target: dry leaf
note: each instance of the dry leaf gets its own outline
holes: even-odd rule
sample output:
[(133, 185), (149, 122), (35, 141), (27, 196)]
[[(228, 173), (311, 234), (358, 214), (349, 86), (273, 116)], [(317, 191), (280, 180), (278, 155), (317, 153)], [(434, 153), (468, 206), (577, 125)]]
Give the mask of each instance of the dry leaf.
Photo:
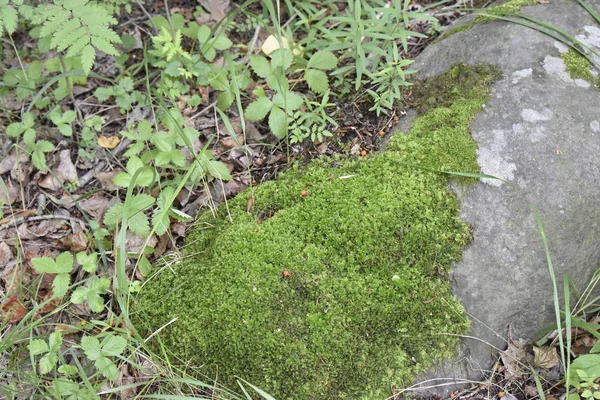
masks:
[(108, 137), (106, 136), (100, 136), (98, 139), (98, 145), (99, 145), (104, 148), (109, 149), (114, 149), (120, 142), (120, 141), (119, 137), (115, 136)]
[[(280, 43), (277, 37), (273, 36), (274, 35), (269, 35), (262, 45), (261, 50), (267, 55), (269, 55), (276, 50), (280, 49)], [(290, 49), (289, 41), (285, 37), (281, 37), (281, 43), (283, 46), (283, 48)], [(301, 55), (301, 48), (295, 47), (293, 50), (294, 55)]]
[(17, 323), (23, 319), (27, 315), (28, 311), (21, 302), (17, 295), (10, 295), (2, 304), (2, 317), (3, 321), (8, 321), (8, 323)]
[(524, 375), (530, 373), (526, 366), (528, 357), (526, 349), (530, 343), (523, 339), (519, 339), (515, 340), (509, 339), (508, 348), (500, 354), (505, 370), (505, 378), (511, 380), (520, 378)]
[(552, 346), (543, 346), (539, 347), (534, 345), (533, 349), (534, 355), (534, 365), (541, 368), (550, 369), (558, 365), (560, 361), (558, 353), (556, 348)]
[(4, 202), (4, 204), (13, 204), (16, 199), (17, 199), (18, 195), (18, 189), (16, 185), (11, 182), (13, 181), (7, 181), (5, 187), (4, 185), (0, 186), (0, 202)]
[(11, 250), (9, 246), (4, 242), (0, 242), (0, 267), (4, 267), (7, 263), (13, 259), (13, 255)]

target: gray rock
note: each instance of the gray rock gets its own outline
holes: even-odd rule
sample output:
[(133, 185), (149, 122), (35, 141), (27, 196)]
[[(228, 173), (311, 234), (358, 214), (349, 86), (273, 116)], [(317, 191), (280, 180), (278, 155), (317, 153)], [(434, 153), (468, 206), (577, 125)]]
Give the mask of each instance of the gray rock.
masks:
[[(429, 376), (441, 379), (424, 385), (454, 382), (450, 378), (479, 380), (493, 365), (498, 349), (504, 349), (509, 326), (514, 337), (532, 338), (537, 331), (555, 321), (551, 280), (542, 241), (534, 217), (532, 205), (538, 209), (547, 237), (557, 276), (568, 274), (573, 277), (578, 288), (583, 288), (600, 264), (600, 112), (600, 91), (585, 81), (571, 79), (559, 54), (567, 48), (554, 39), (531, 29), (510, 22), (495, 21), (476, 25), (472, 29), (454, 34), (427, 48), (414, 65), (422, 77), (439, 75), (457, 63), (477, 64), (482, 63), (496, 64), (503, 70), (503, 79), (494, 84), (489, 102), (473, 123), (472, 134), (479, 145), (478, 158), (482, 172), (513, 182), (511, 186), (496, 180), (484, 179), (461, 195), (463, 219), (473, 226), (474, 240), (464, 253), (464, 260), (454, 266), (455, 293), (464, 305), (472, 321), (471, 339), (465, 339), (461, 355), (452, 363), (447, 363)], [(521, 12), (585, 39), (589, 44), (599, 44), (600, 28), (579, 5), (571, 1), (555, 0), (551, 3), (522, 8)], [(449, 393), (453, 386), (446, 386), (436, 389), (437, 394)]]

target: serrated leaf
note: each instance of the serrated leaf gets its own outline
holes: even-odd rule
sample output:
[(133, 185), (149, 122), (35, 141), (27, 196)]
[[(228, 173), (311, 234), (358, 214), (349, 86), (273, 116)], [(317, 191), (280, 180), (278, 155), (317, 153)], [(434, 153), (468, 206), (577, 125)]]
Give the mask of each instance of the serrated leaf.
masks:
[(329, 51), (322, 50), (318, 51), (312, 56), (307, 65), (307, 68), (314, 68), (322, 70), (330, 70), (336, 67), (338, 63), (338, 59), (333, 53)]
[(248, 120), (255, 121), (259, 121), (265, 118), (267, 114), (272, 110), (273, 104), (268, 98), (264, 97), (260, 97), (253, 102), (248, 105), (245, 111), (245, 115)]
[(274, 51), (269, 55), (271, 59), (271, 70), (274, 71), (281, 66), (284, 72), (290, 67), (293, 61), (293, 55), (292, 51), (286, 48), (281, 48), (283, 49), (278, 49)]
[(55, 261), (56, 262), (57, 270), (58, 273), (69, 273), (73, 270), (74, 258), (72, 253), (68, 252), (64, 252), (57, 256), (57, 257)]
[(323, 94), (329, 87), (328, 78), (324, 71), (313, 69), (307, 69), (305, 75), (305, 79), (309, 87), (313, 92)]
[(137, 265), (138, 268), (141, 275), (144, 277), (148, 276), (151, 273), (152, 269), (152, 265), (144, 255), (143, 257), (141, 257)]
[(49, 350), (47, 343), (44, 340), (40, 339), (33, 339), (35, 340), (31, 340), (30, 344), (27, 346), (29, 350), (31, 355), (34, 356), (45, 353)]
[(92, 37), (91, 40), (93, 45), (99, 50), (105, 53), (110, 55), (117, 56), (120, 54), (113, 45), (104, 39), (99, 37)]
[(287, 116), (285, 112), (281, 108), (277, 107), (273, 107), (270, 114), (269, 119), (269, 126), (273, 134), (280, 140), (284, 139), (288, 132), (287, 129)]
[(58, 127), (58, 129), (64, 136), (71, 137), (72, 135), (72, 128), (70, 124), (60, 124)]
[(70, 281), (70, 274), (58, 274), (54, 279), (52, 284), (54, 295), (57, 298), (62, 299), (66, 293), (68, 289)]
[(48, 257), (38, 257), (31, 260), (34, 269), (39, 273), (58, 273), (55, 261)]
[(41, 358), (39, 362), (40, 372), (42, 374), (46, 374), (52, 371), (56, 364), (58, 360), (58, 358), (57, 354), (53, 353), (48, 353)]
[(97, 99), (98, 101), (103, 102), (107, 100), (112, 96), (113, 96), (113, 92), (112, 88), (108, 88), (100, 87), (101, 88), (97, 88), (94, 92), (94, 95)]
[(98, 360), (101, 356), (101, 350), (99, 341), (96, 337), (92, 336), (84, 336), (81, 340), (81, 346), (83, 350), (89, 360), (94, 361)]
[(232, 178), (226, 164), (222, 162), (214, 160), (210, 160), (207, 164), (207, 169), (211, 176), (224, 181), (228, 181), (232, 179)]
[(124, 337), (120, 336), (112, 335), (107, 335), (103, 340), (101, 344), (102, 352), (103, 356), (119, 356), (125, 349), (127, 345), (127, 341)]
[(92, 253), (88, 255), (85, 251), (77, 253), (76, 258), (78, 263), (81, 264), (82, 269), (87, 272), (92, 274), (96, 272), (97, 266), (97, 253)]
[(118, 375), (118, 370), (115, 364), (111, 360), (106, 357), (102, 357), (96, 361), (95, 364), (96, 367), (100, 373), (110, 380), (115, 380)]
[(116, 174), (113, 178), (113, 183), (118, 186), (123, 187), (128, 187), (131, 181), (131, 175), (125, 172), (123, 172)]
[(281, 93), (277, 93), (273, 98), (272, 103), (273, 101), (274, 106), (284, 109), (289, 113), (298, 109), (302, 105), (303, 101), (302, 97), (292, 92), (286, 92), (285, 96)]
[(259, 55), (255, 55), (250, 57), (250, 64), (255, 74), (262, 78), (267, 78), (271, 73), (271, 67), (268, 61), (265, 57)]
[(140, 211), (130, 216), (128, 220), (128, 226), (131, 231), (137, 235), (142, 237), (147, 235), (150, 230), (149, 225), (149, 221), (147, 217), (144, 213)]
[(15, 32), (18, 20), (17, 12), (13, 7), (9, 5), (0, 6), (0, 17), (5, 28), (8, 33), (12, 35)]
[[(88, 44), (81, 50), (81, 63), (85, 74), (87, 75), (91, 72), (96, 56), (96, 51), (92, 46)], [(85, 38), (83, 38), (85, 42)]]

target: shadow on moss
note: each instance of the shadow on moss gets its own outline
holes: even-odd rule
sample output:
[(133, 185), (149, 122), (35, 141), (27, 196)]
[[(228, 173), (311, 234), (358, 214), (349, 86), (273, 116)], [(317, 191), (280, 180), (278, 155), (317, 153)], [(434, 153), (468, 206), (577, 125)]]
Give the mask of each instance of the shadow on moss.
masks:
[(229, 203), (230, 221), (224, 208), (216, 221), (208, 216), (201, 220), (210, 228), (194, 231), (188, 239), (190, 256), (171, 273), (166, 269), (145, 286), (138, 301), (136, 324), (152, 332), (175, 317), (179, 319), (158, 334), (167, 347), (178, 359), (199, 366), (206, 375), (219, 377), (219, 383), (234, 388), (236, 375), (244, 378), (281, 400), (386, 398), (393, 388), (405, 385), (435, 360), (452, 356), (458, 340), (446, 334), (464, 334), (470, 325), (446, 278), (452, 261), (460, 260), (463, 246), (470, 241), (470, 228), (459, 219), (459, 202), (448, 190), (447, 176), (404, 165), (409, 163), (435, 169), (444, 168), (477, 172), (475, 145), (469, 135), (469, 124), (487, 100), (493, 69), (459, 66), (445, 74), (447, 95), (438, 108), (428, 107), (409, 134), (394, 137), (387, 152), (360, 160), (322, 160), (282, 174), (278, 180), (256, 187), (252, 212), (246, 212), (249, 190)]

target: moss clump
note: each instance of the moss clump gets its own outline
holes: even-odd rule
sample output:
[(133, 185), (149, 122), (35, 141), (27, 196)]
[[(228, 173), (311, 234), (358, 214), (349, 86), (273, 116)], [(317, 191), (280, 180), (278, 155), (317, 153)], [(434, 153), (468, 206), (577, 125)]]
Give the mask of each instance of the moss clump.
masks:
[[(459, 219), (459, 202), (447, 189), (447, 176), (404, 165), (411, 162), (430, 168), (460, 169), (466, 165), (476, 173), (474, 144), (469, 138), (468, 125), (487, 98), (486, 80), (465, 91), (453, 84), (446, 87), (453, 92), (445, 106), (419, 117), (411, 134), (395, 137), (388, 152), (355, 161), (318, 161), (305, 168), (292, 169), (273, 181), (256, 188), (251, 213), (246, 212), (251, 192), (245, 192), (229, 203), (230, 220), (224, 208), (216, 220), (207, 216), (188, 239), (190, 256), (171, 273), (167, 269), (146, 284), (138, 300), (136, 320), (140, 328), (153, 332), (176, 316), (178, 320), (158, 334), (168, 349), (182, 361), (200, 366), (204, 375), (218, 375), (220, 383), (234, 388), (236, 375), (246, 379), (281, 400), (386, 398), (391, 387), (407, 384), (436, 359), (452, 356), (458, 339), (441, 333), (465, 333), (469, 324), (445, 277), (452, 261), (460, 259), (463, 247), (470, 239), (470, 228)], [(455, 67), (445, 77), (458, 73)]]
[(592, 64), (583, 56), (578, 52), (573, 49), (569, 49), (568, 51), (561, 54), (561, 58), (564, 62), (566, 66), (566, 70), (570, 75), (571, 79), (583, 79), (588, 82), (594, 85), (598, 84), (598, 78), (593, 75), (591, 71)]
[[(539, 3), (535, 0), (511, 0), (499, 5), (481, 10), (487, 14), (492, 15), (502, 16), (508, 13), (516, 13), (520, 11), (521, 7), (535, 5)], [(463, 24), (449, 29), (436, 39), (436, 42), (454, 34), (468, 30), (476, 25), (495, 20), (494, 16), (480, 15), (475, 18), (472, 22)]]

